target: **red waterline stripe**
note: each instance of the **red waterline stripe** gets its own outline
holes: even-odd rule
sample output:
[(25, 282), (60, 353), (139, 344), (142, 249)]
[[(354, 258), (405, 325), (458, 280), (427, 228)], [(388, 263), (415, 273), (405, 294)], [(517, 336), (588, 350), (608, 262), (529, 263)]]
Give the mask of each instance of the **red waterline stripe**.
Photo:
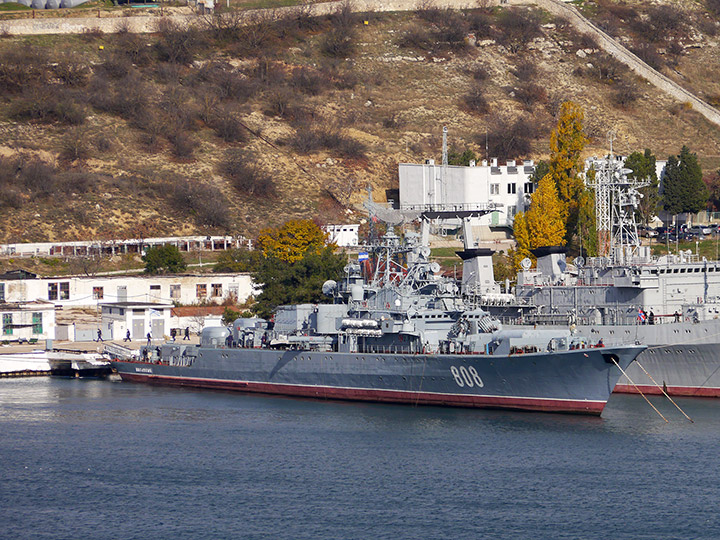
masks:
[[(720, 397), (720, 388), (714, 387), (693, 387), (675, 386), (667, 385), (665, 388), (668, 395), (673, 396), (698, 397)], [(643, 394), (656, 395), (662, 395), (662, 390), (654, 385), (637, 385), (637, 387)], [(612, 392), (621, 393), (637, 394), (639, 392), (631, 385), (617, 384)]]
[(567, 412), (600, 415), (606, 403), (601, 401), (559, 400), (544, 398), (529, 398), (484, 396), (400, 391), (292, 385), (280, 385), (265, 383), (169, 377), (121, 372), (121, 377), (125, 380), (161, 385), (206, 388), (325, 399), (329, 399), (429, 405), (486, 408), (496, 408), (553, 412)]

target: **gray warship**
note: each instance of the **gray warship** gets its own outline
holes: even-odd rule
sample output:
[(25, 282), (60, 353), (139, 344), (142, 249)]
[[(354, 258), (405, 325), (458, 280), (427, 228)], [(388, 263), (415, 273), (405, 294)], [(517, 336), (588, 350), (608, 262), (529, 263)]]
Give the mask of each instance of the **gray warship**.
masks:
[(484, 310), (465, 302), (455, 280), (439, 276), (439, 266), (429, 259), (430, 251), (415, 234), (407, 233), (403, 242), (390, 225), (387, 232), (368, 249), (367, 259), (348, 263), (343, 280), (326, 282), (322, 288), (331, 303), (280, 306), (273, 320), (237, 319), (231, 328), (205, 328), (199, 345), (166, 344), (143, 349), (139, 358), (112, 358), (112, 364), (123, 380), (153, 384), (217, 389), (301, 397), (429, 405), (496, 408), (600, 415), (621, 374), (645, 347), (636, 345), (611, 346), (562, 327), (504, 329), (499, 321)]
[(588, 258), (578, 257), (570, 265), (563, 248), (549, 247), (536, 250), (537, 265), (531, 269), (531, 260), (525, 260), (513, 290), (507, 285), (504, 290), (491, 278), (484, 281), (467, 283), (464, 292), (487, 311), (505, 322), (505, 328), (572, 328), (594, 339), (616, 342), (640, 343), (649, 346), (628, 369), (615, 388), (616, 392), (642, 392), (657, 394), (664, 390), (670, 395), (712, 397), (720, 397), (720, 261), (710, 261), (687, 250), (657, 257), (652, 256), (649, 247), (641, 245), (634, 218), (641, 183), (628, 178), (629, 170), (623, 168), (622, 160), (611, 156), (596, 162), (597, 171), (595, 183), (598, 230), (608, 244), (607, 256)]

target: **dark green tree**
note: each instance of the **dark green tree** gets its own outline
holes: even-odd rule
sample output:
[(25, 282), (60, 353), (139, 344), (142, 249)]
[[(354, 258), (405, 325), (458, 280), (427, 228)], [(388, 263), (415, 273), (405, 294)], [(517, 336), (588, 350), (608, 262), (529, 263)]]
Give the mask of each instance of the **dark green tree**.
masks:
[(541, 159), (535, 166), (534, 172), (530, 179), (536, 187), (539, 183), (542, 178), (550, 172), (549, 164)]
[(715, 212), (720, 211), (720, 169), (715, 172), (708, 175), (703, 180), (707, 187), (709, 192), (708, 209)]
[(222, 319), (222, 323), (227, 326), (233, 323), (237, 319), (241, 317), (241, 312), (233, 309), (230, 306), (226, 306), (223, 312)]
[(656, 171), (656, 157), (649, 149), (645, 149), (644, 153), (634, 152), (628, 156), (625, 162), (625, 167), (634, 171), (628, 174), (628, 177), (640, 180), (645, 180), (650, 182), (649, 186), (644, 187), (639, 190), (643, 196), (639, 204), (637, 211), (637, 215), (641, 223), (647, 225), (656, 213), (660, 202), (660, 197), (658, 188), (659, 184)]
[(334, 254), (332, 247), (328, 246), (318, 252), (308, 252), (299, 260), (295, 262), (289, 262), (273, 257), (269, 257), (262, 260), (258, 268), (253, 274), (253, 281), (263, 288), (252, 308), (257, 315), (268, 319), (279, 305), (302, 303), (323, 303), (330, 302), (330, 298), (322, 294), (322, 284), (329, 279), (340, 280), (343, 275), (343, 269), (348, 260), (345, 254)]
[(162, 246), (154, 247), (150, 248), (143, 257), (145, 264), (145, 273), (150, 274), (162, 274), (183, 272), (186, 268), (186, 264), (182, 255), (176, 246), (167, 244)]
[(220, 254), (216, 263), (213, 268), (213, 272), (219, 273), (224, 272), (253, 272), (258, 266), (262, 259), (262, 253), (258, 250), (251, 251), (246, 249), (229, 249)]
[(472, 150), (466, 149), (463, 153), (459, 153), (453, 148), (448, 154), (448, 165), (454, 165), (469, 166), (470, 161), (477, 161), (476, 155)]
[(663, 205), (666, 211), (671, 214), (690, 213), (695, 213), (705, 208), (709, 197), (708, 189), (702, 179), (702, 172), (695, 153), (691, 153), (687, 146), (683, 146), (679, 155), (669, 157), (665, 170), (665, 176), (663, 184)]

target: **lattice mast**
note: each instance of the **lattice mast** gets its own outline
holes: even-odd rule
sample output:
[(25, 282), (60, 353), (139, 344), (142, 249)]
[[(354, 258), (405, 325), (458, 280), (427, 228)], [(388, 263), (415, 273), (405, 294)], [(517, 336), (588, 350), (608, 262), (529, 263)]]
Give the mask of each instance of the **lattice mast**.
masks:
[(633, 171), (623, 167), (623, 162), (613, 155), (611, 138), (611, 151), (607, 158), (595, 161), (594, 166), (595, 176), (587, 179), (587, 185), (595, 190), (596, 215), (599, 255), (610, 258), (613, 262), (621, 264), (635, 253), (640, 244), (635, 217), (635, 212), (643, 195), (638, 190), (650, 184), (648, 179), (633, 179), (626, 176)]

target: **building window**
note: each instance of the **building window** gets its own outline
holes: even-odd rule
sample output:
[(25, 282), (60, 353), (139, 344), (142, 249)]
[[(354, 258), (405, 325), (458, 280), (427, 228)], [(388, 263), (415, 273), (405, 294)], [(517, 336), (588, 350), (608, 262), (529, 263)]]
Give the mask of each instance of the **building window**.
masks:
[(56, 283), (48, 283), (48, 299), (51, 300), (57, 300), (58, 298), (58, 284)]
[(181, 296), (181, 285), (179, 284), (171, 284), (170, 287), (170, 298), (175, 299), (179, 299)]
[(4, 302), (5, 300), (5, 287), (4, 283), (0, 283), (0, 302)]
[(222, 297), (222, 284), (212, 284), (212, 297)]
[(60, 286), (60, 300), (69, 300), (70, 296), (69, 287), (69, 282), (63, 282), (59, 284)]
[(516, 192), (516, 184), (514, 183), (509, 183), (507, 186), (507, 190), (508, 194), (515, 194)]
[(43, 334), (42, 314), (41, 312), (33, 312), (32, 315), (32, 334)]
[(490, 194), (493, 195), (498, 195), (499, 193), (499, 185), (501, 184), (493, 183), (495, 184), (490, 184)]
[(509, 217), (513, 217), (516, 215), (517, 211), (517, 210), (516, 206), (508, 206), (508, 215)]
[(153, 291), (160, 291), (161, 287), (160, 285), (150, 285), (150, 290)]
[(4, 315), (3, 313), (3, 335), (12, 335), (13, 333), (12, 322), (12, 314), (5, 313)]
[(206, 298), (207, 296), (207, 285), (205, 284), (197, 284), (196, 287), (196, 297), (199, 298)]
[(100, 300), (104, 298), (104, 291), (103, 287), (93, 287), (93, 299), (98, 300)]
[(534, 183), (532, 182), (526, 182), (524, 185), (524, 193), (526, 194), (530, 194), (534, 193)]

